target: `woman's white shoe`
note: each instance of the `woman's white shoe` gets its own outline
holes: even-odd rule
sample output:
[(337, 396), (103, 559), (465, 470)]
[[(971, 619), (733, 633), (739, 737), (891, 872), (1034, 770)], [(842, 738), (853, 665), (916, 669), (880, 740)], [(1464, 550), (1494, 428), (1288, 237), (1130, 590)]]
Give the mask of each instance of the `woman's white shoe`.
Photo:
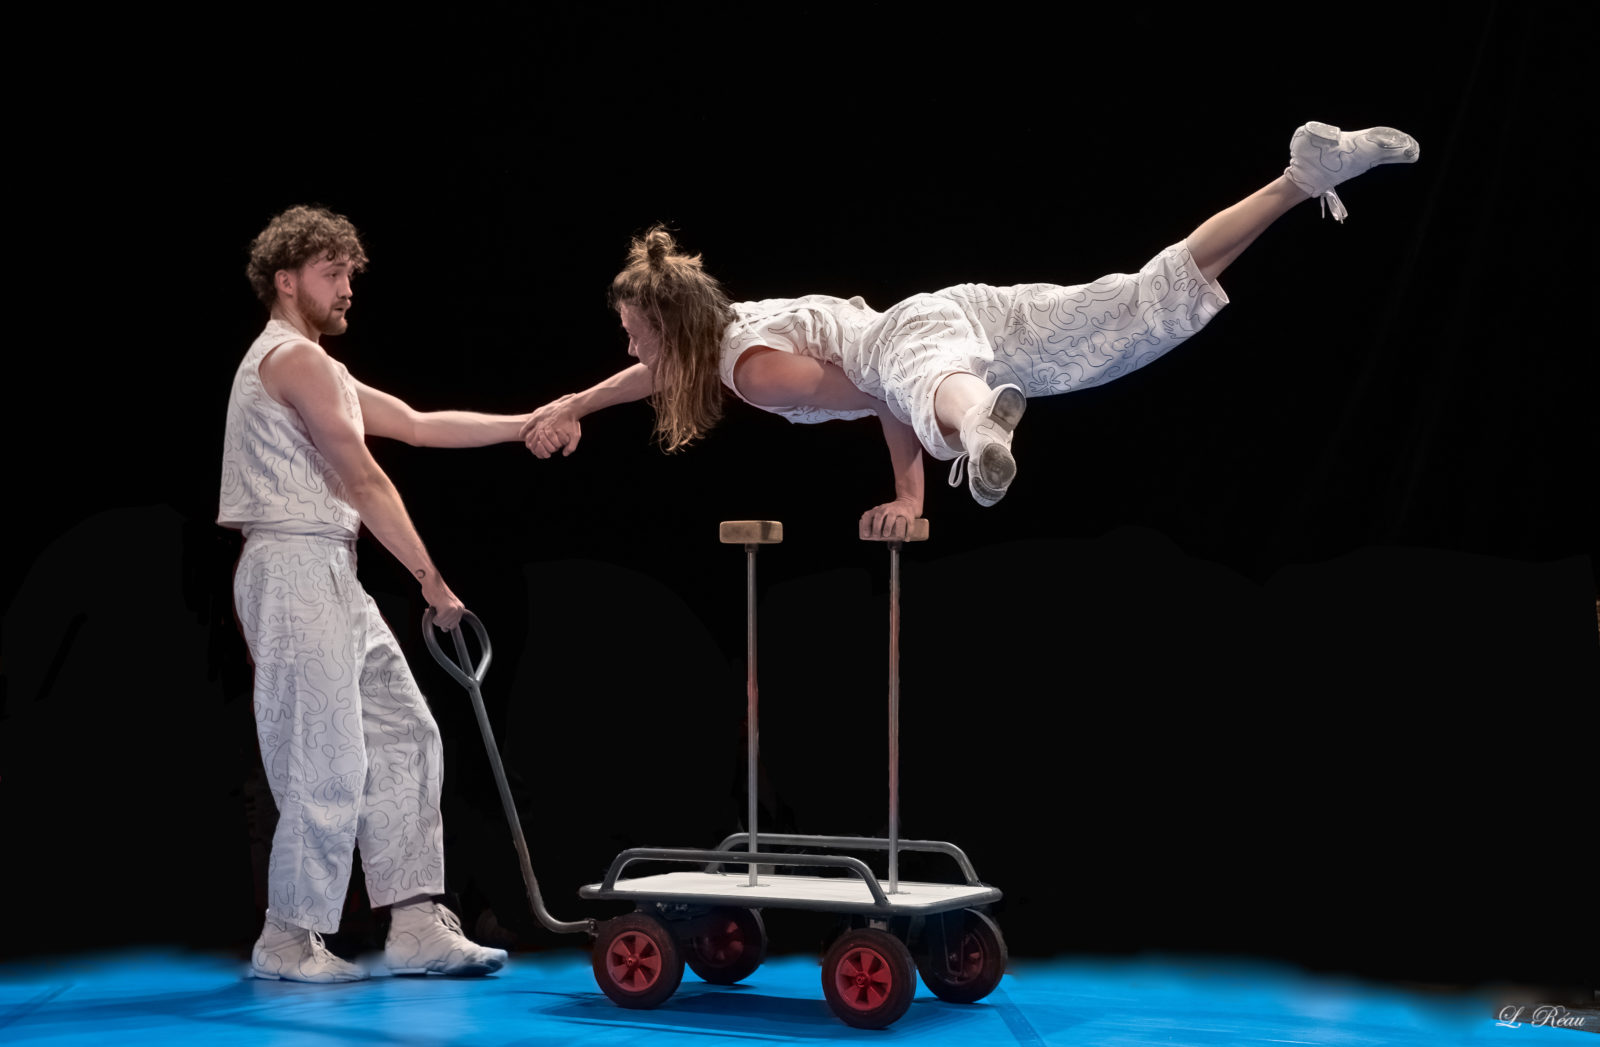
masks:
[(1414, 163), (1420, 158), (1420, 146), (1412, 136), (1391, 127), (1374, 127), (1345, 133), (1333, 125), (1313, 121), (1303, 125), (1294, 132), (1290, 145), (1291, 161), (1283, 174), (1309, 196), (1322, 200), (1325, 211), (1330, 210), (1340, 223), (1349, 215), (1333, 187), (1378, 165), (1393, 163)]
[(1016, 464), (1010, 449), (1013, 430), (1026, 408), (1026, 400), (1021, 388), (1012, 383), (995, 388), (988, 398), (967, 411), (960, 428), (960, 437), (965, 453), (954, 461), (950, 477), (950, 486), (959, 485), (962, 466), (965, 461), (969, 489), (975, 501), (984, 506), (992, 506), (1003, 498), (1016, 473)]

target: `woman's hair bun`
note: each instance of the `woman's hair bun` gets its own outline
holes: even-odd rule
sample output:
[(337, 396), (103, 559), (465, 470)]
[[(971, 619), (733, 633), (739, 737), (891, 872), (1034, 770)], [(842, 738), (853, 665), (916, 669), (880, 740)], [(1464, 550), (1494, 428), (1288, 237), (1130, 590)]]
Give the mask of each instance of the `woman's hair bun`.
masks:
[(648, 259), (652, 267), (659, 267), (676, 248), (676, 242), (663, 226), (658, 225), (653, 227), (645, 234), (644, 242)]

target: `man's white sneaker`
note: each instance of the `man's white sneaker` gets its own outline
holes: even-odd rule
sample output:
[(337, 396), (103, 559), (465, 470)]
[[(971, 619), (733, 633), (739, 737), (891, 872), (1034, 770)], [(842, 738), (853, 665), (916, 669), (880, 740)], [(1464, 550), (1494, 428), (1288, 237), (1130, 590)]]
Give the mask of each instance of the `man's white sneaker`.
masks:
[(1020, 387), (1008, 383), (994, 389), (985, 401), (969, 409), (960, 425), (960, 439), (965, 452), (954, 461), (950, 476), (950, 486), (960, 484), (962, 466), (965, 461), (969, 489), (975, 501), (986, 507), (996, 504), (1005, 494), (1018, 471), (1010, 449), (1012, 434), (1026, 407), (1026, 399)]
[(282, 923), (269, 910), (263, 930), (252, 951), (251, 973), (255, 978), (318, 983), (358, 981), (368, 978), (368, 973), (360, 967), (333, 955), (326, 947), (320, 934), (301, 927)]
[(504, 950), (487, 948), (477, 945), (464, 936), (460, 922), (455, 914), (438, 902), (427, 902), (391, 907), (391, 924), (386, 941), (385, 958), (388, 969), (395, 974), (422, 974), (433, 972), (449, 975), (483, 975), (499, 970), (507, 961), (508, 955)]
[(1378, 165), (1392, 163), (1414, 163), (1420, 158), (1420, 145), (1409, 135), (1391, 127), (1376, 127), (1344, 133), (1336, 126), (1319, 122), (1308, 122), (1294, 132), (1290, 146), (1291, 160), (1284, 173), (1287, 178), (1311, 197), (1322, 199), (1325, 210), (1330, 210), (1341, 223), (1348, 213), (1335, 191), (1335, 186)]

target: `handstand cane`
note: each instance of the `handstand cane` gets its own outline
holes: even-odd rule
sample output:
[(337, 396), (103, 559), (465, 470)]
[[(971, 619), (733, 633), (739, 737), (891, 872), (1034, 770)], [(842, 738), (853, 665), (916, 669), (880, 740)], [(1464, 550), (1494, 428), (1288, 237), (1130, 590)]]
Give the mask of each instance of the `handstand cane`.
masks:
[(889, 684), (888, 696), (889, 868), (889, 894), (899, 894), (899, 875), (900, 825), (899, 812), (900, 700), (899, 677), (900, 587), (900, 554), (905, 541), (926, 541), (930, 535), (927, 518), (916, 518), (910, 522), (905, 538), (890, 538), (871, 536), (865, 540), (886, 542), (890, 552)]
[(593, 937), (596, 933), (596, 921), (592, 919), (569, 922), (556, 920), (546, 909), (531, 864), (528, 849), (507, 781), (500, 756), (481, 696), (480, 685), (491, 660), (491, 645), (485, 628), (477, 617), (470, 612), (464, 614), (462, 624), (471, 626), (478, 637), (481, 649), (481, 659), (474, 668), (464, 635), (464, 629), (459, 627), (451, 632), (458, 659), (452, 660), (441, 650), (434, 633), (434, 608), (425, 610), (422, 622), (425, 641), (435, 660), (469, 692), (511, 831), (532, 910), (545, 927), (556, 933), (586, 933)]
[[(782, 522), (750, 520), (746, 521), (722, 521), (719, 527), (719, 539), (724, 544), (742, 544), (746, 552), (747, 634), (747, 695), (748, 849), (752, 854), (759, 849), (757, 840), (758, 786), (758, 754), (759, 750), (756, 619), (756, 555), (760, 545), (781, 543), (783, 536)], [(748, 886), (758, 886), (758, 866), (753, 862), (748, 865)]]

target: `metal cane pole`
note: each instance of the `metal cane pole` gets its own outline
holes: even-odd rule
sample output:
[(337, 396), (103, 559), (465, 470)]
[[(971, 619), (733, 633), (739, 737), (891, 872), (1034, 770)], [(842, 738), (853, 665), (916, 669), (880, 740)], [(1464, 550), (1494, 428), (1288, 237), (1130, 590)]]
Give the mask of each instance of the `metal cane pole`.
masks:
[(898, 893), (899, 795), (899, 601), (900, 582), (899, 577), (900, 552), (903, 542), (896, 540), (889, 542), (891, 567), (890, 578), (889, 699), (888, 713), (889, 729), (889, 894)]
[[(747, 748), (748, 778), (747, 795), (748, 811), (749, 851), (753, 854), (759, 850), (757, 835), (757, 774), (759, 745), (758, 715), (756, 600), (756, 554), (759, 546), (752, 541), (744, 544), (747, 557)], [(748, 866), (749, 886), (757, 886), (757, 865), (752, 861)]]
[[(756, 554), (760, 545), (782, 542), (782, 523), (777, 521), (746, 520), (742, 521), (722, 521), (718, 535), (723, 544), (743, 544), (746, 553), (747, 569), (746, 599), (747, 603), (747, 753), (748, 771), (747, 794), (747, 818), (750, 853), (758, 851), (757, 837), (759, 742), (757, 666), (756, 591)], [(758, 865), (753, 861), (748, 864), (749, 886), (757, 886)]]

